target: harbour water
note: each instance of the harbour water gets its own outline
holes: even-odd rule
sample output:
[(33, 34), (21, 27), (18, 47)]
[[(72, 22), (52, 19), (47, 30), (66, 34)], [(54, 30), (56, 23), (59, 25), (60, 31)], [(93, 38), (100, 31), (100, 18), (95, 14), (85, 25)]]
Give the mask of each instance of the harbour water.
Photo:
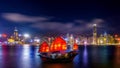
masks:
[(34, 46), (0, 46), (0, 68), (120, 68), (120, 46), (94, 46), (91, 45), (87, 46), (79, 46), (79, 54), (74, 58), (73, 62), (67, 63), (42, 63), (42, 61), (40, 57), (38, 55), (38, 48), (40, 47)]

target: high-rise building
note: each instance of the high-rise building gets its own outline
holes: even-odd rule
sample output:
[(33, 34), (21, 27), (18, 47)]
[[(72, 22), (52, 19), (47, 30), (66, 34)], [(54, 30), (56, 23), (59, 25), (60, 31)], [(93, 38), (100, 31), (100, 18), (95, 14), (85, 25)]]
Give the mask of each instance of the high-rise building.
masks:
[(19, 39), (18, 35), (18, 31), (16, 27), (15, 26), (14, 33), (14, 37), (15, 41), (18, 41)]
[(19, 37), (18, 31), (16, 27), (15, 26), (14, 32), (12, 36), (11, 35), (9, 39), (8, 37), (8, 43), (13, 45), (16, 44), (21, 44), (25, 42), (21, 41), (22, 38)]
[(97, 25), (95, 24), (93, 24), (93, 44), (96, 45), (97, 43)]

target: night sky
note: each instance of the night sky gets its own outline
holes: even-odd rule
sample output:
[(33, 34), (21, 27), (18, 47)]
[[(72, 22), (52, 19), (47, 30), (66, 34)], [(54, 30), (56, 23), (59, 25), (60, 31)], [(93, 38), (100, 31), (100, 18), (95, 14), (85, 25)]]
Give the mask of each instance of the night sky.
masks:
[(64, 33), (83, 34), (92, 34), (92, 24), (97, 24), (98, 33), (101, 33), (99, 34), (106, 32), (112, 34), (120, 34), (120, 30), (119, 32), (120, 26), (120, 6), (119, 2), (111, 1), (90, 1), (92, 0), (87, 1), (83, 1), (77, 0), (79, 1), (72, 0), (74, 1), (68, 1), (70, 0), (65, 1), (59, 0), (61, 1), (56, 0), (56, 1), (51, 0), (45, 1), (47, 0), (41, 0), (37, 1), (33, 0), (34, 1), (28, 0), (1, 0), (0, 3), (0, 33), (3, 33), (12, 34), (14, 27), (17, 27), (20, 32), (20, 33), (24, 33), (39, 34), (60, 33)]

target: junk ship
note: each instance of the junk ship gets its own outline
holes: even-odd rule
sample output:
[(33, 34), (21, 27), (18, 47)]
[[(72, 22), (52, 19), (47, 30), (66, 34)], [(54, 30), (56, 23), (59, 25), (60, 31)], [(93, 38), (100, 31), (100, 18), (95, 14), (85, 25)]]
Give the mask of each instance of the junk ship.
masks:
[(58, 37), (56, 38), (52, 41), (51, 45), (48, 45), (48, 43), (46, 41), (42, 42), (40, 46), (39, 45), (39, 49), (38, 53), (39, 51), (39, 56), (40, 56), (43, 62), (69, 62), (73, 60), (73, 58), (77, 55), (78, 47), (78, 46), (75, 42), (71, 49), (70, 45), (67, 44), (65, 40), (61, 37)]

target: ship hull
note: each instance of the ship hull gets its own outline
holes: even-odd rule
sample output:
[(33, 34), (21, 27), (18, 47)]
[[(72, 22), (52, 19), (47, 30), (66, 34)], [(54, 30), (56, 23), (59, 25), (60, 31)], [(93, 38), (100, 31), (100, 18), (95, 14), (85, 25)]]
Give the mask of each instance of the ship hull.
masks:
[(77, 54), (77, 52), (73, 51), (69, 52), (68, 52), (64, 54), (63, 54), (60, 56), (53, 58), (49, 56), (51, 55), (47, 55), (39, 54), (39, 55), (41, 58), (43, 62), (54, 63), (62, 63), (66, 62), (64, 63), (68, 62), (72, 62), (74, 58)]

